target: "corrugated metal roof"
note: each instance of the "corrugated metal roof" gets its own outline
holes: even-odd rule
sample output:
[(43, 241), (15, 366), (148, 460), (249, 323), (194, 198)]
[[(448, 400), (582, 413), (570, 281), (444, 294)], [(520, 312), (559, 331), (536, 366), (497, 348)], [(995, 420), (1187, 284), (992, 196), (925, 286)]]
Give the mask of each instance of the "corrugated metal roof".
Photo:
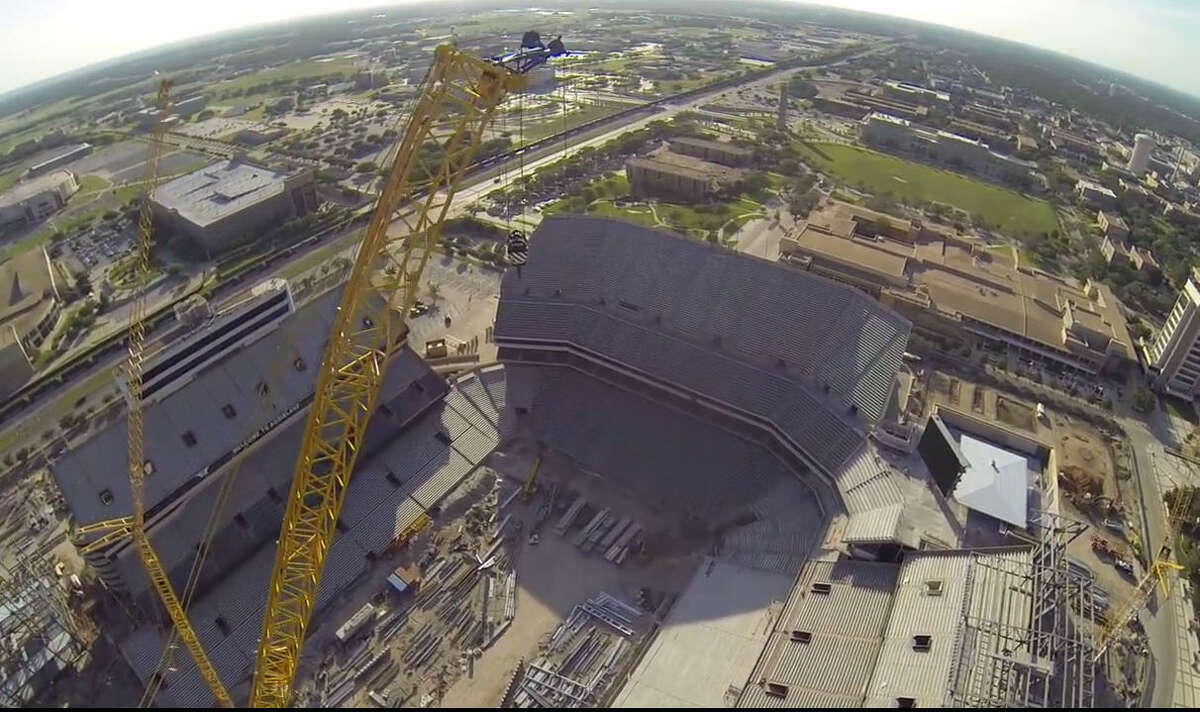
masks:
[[(762, 657), (738, 703), (739, 707), (771, 706), (794, 707), (824, 704), (840, 707), (859, 706), (880, 646), (891, 603), (892, 590), (899, 569), (898, 565), (842, 559), (809, 561), (802, 570)], [(765, 683), (776, 683), (787, 687), (784, 699), (765, 693)]]

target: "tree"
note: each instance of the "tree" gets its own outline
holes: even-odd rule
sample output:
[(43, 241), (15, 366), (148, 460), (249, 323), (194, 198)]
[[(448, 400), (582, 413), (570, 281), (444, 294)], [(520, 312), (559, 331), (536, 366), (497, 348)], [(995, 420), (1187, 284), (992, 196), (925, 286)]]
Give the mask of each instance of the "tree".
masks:
[(1133, 398), (1133, 408), (1139, 412), (1146, 413), (1156, 406), (1156, 399), (1153, 393), (1145, 386), (1139, 386), (1135, 392)]

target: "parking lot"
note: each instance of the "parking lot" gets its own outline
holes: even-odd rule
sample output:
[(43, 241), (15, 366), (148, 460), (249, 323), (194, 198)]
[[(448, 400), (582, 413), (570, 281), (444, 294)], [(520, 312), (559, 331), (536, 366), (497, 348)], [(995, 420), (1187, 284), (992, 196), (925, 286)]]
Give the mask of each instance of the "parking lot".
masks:
[(97, 274), (118, 258), (129, 253), (133, 243), (129, 225), (121, 221), (115, 229), (104, 227), (75, 235), (63, 241), (62, 259), (66, 260), (73, 273), (82, 271)]

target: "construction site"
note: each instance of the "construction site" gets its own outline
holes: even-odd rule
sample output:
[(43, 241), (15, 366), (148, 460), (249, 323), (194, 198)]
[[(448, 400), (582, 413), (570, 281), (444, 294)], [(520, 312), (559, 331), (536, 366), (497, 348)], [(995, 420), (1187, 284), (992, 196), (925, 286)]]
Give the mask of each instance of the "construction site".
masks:
[[(12, 704), (113, 701), (126, 706), (775, 707), (935, 706), (1086, 707), (1136, 703), (1148, 669), (1138, 621), (1160, 573), (1131, 562), (1141, 525), (1114, 434), (1019, 396), (911, 364), (909, 319), (859, 290), (817, 274), (616, 219), (547, 215), (533, 235), (509, 234), (497, 299), (479, 299), (488, 359), (432, 358), (418, 297), (451, 198), (497, 107), (564, 46), (530, 32), (513, 53), (484, 60), (441, 45), (346, 281), (298, 291), (284, 278), (270, 278), (217, 304), (199, 300), (177, 313), (171, 339), (146, 344), (142, 301), (131, 307), (128, 362), (115, 374), (121, 395), (52, 459), (40, 485), (7, 506), (5, 535), (28, 542), (0, 573), (5, 651), (0, 689)], [(145, 184), (152, 196), (170, 92), (162, 83)], [(144, 273), (152, 244), (151, 200), (145, 200), (136, 259)], [(445, 165), (416, 179), (414, 152), (435, 142)]]

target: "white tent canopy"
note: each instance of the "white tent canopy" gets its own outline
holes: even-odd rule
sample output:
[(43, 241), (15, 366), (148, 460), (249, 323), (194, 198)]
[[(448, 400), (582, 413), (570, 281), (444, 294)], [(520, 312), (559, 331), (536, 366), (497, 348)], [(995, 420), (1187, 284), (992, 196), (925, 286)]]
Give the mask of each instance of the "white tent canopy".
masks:
[(1023, 529), (1027, 524), (1028, 480), (1029, 465), (1025, 456), (972, 437), (963, 433), (959, 444), (960, 450), (970, 465), (963, 474), (954, 492), (954, 497), (969, 508), (991, 516)]

